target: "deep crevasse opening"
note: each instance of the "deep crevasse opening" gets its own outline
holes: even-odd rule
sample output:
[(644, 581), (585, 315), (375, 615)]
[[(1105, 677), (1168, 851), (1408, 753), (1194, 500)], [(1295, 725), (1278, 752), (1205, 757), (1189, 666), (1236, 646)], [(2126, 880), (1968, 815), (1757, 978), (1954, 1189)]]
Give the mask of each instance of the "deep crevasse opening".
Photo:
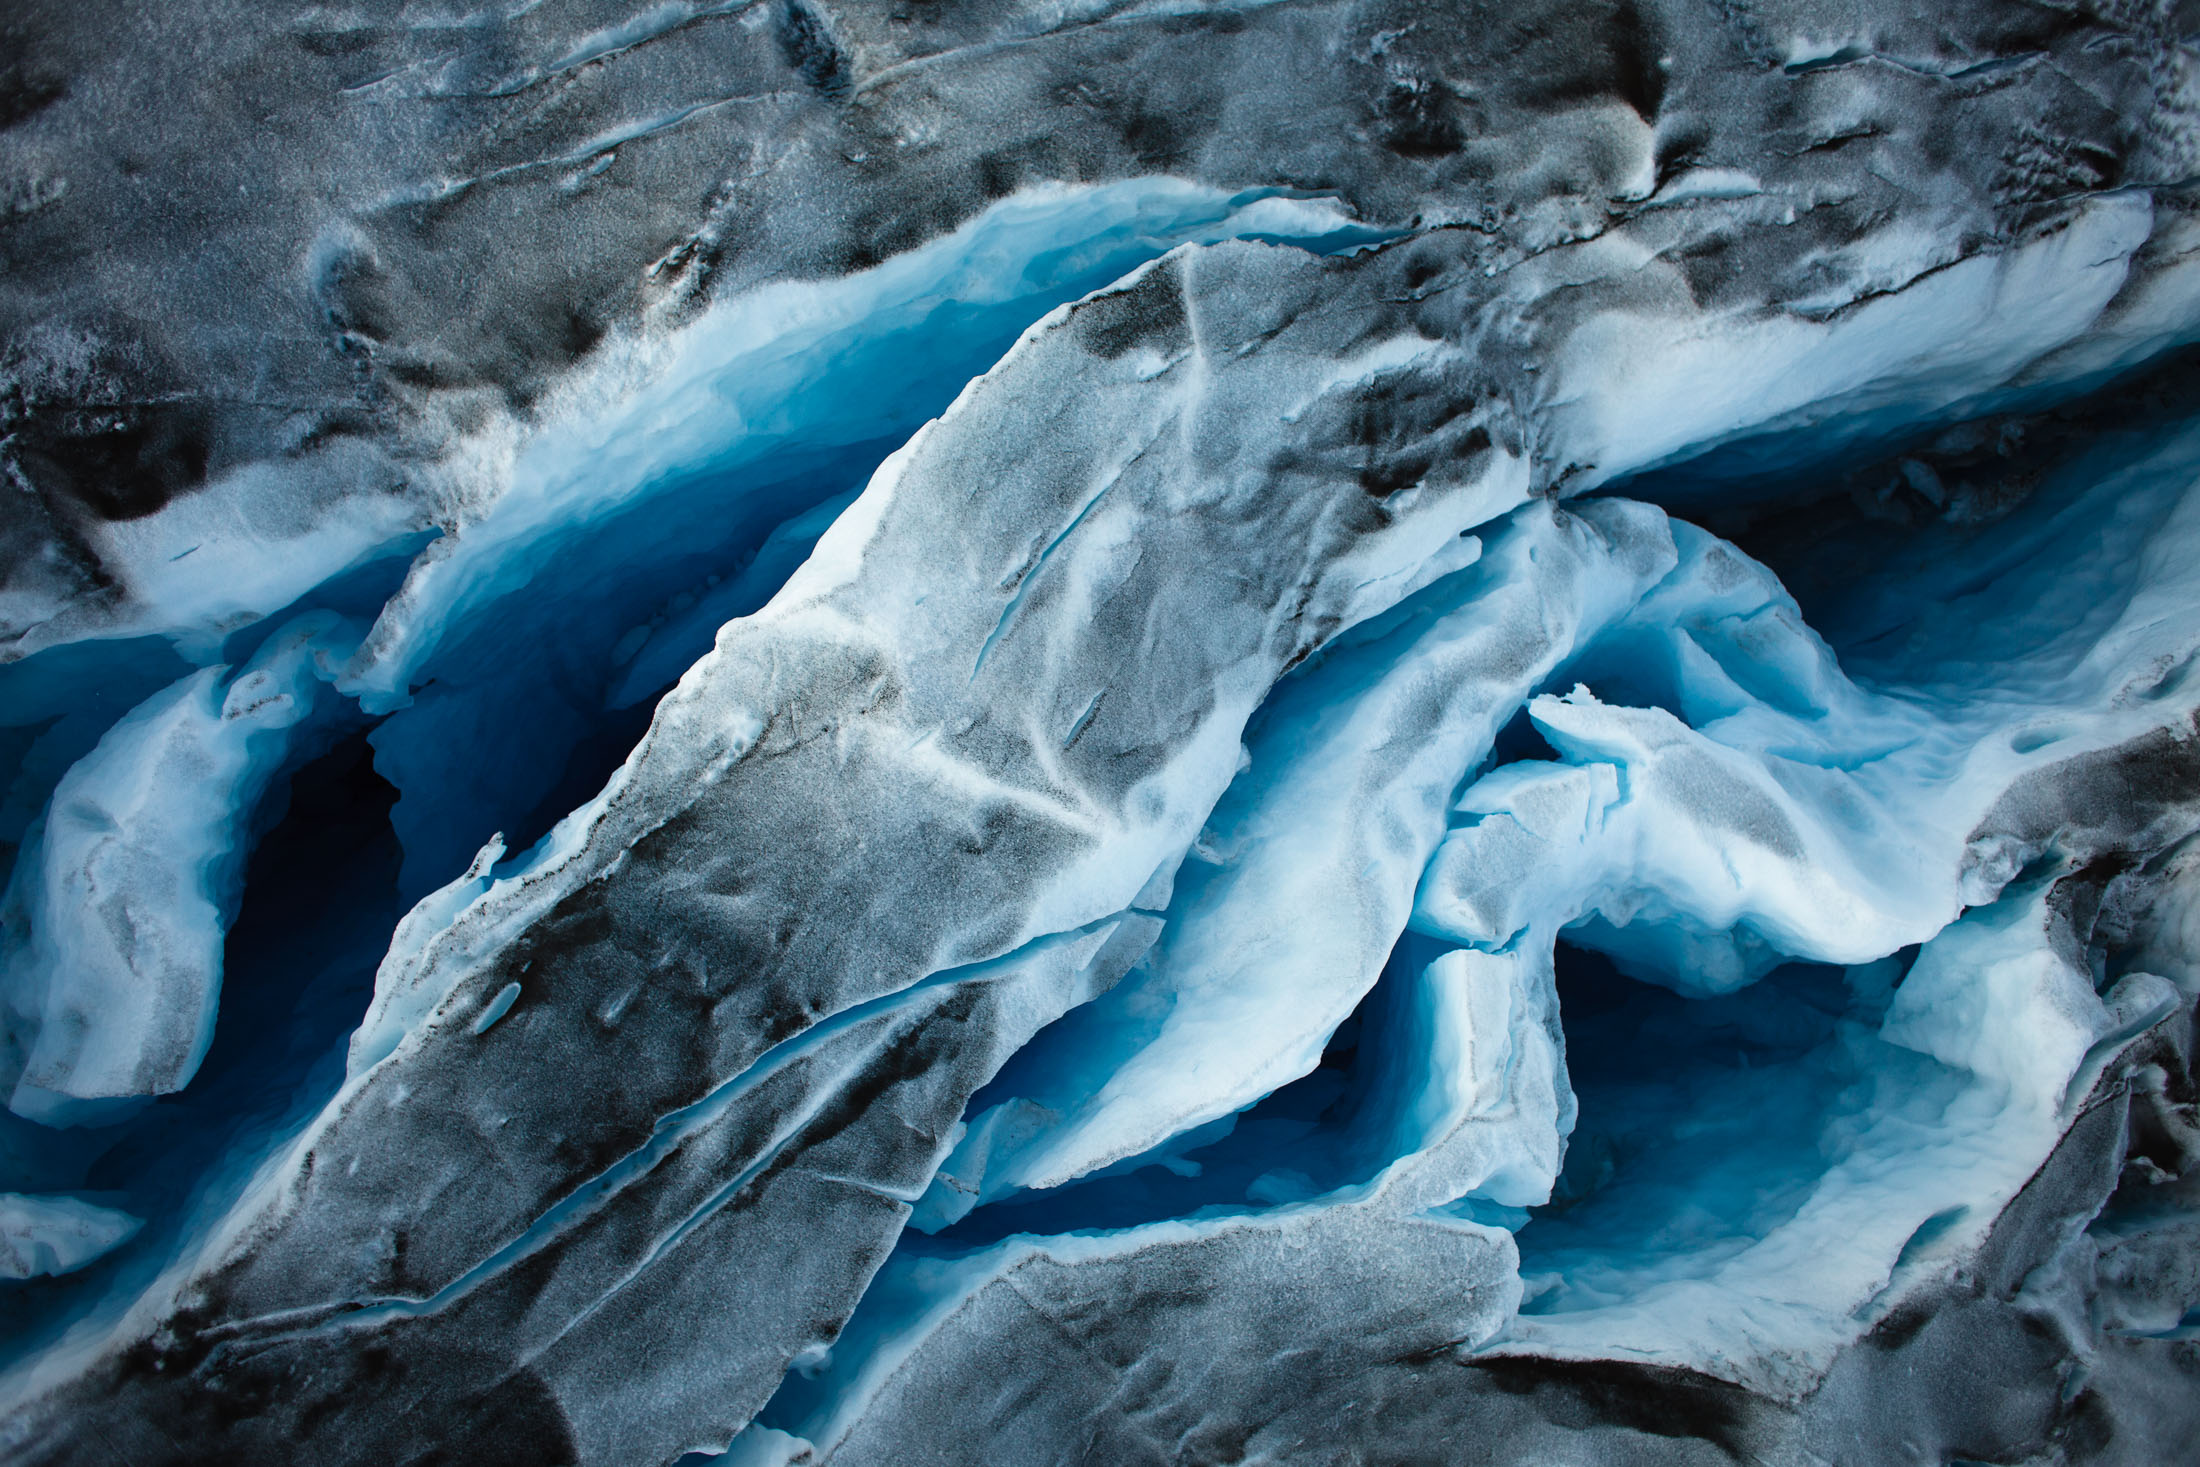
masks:
[[(1442, 1146), (1428, 1092), (1462, 1056), (1441, 1046), (1443, 954), (1485, 962), (1545, 951), (1569, 1087), (1545, 1113), (1518, 1106), (1506, 1117), (1567, 1135), (1544, 1197), (1468, 1178), (1442, 1209), (1517, 1232), (1526, 1297), (1520, 1317), (1488, 1350), (1663, 1360), (1776, 1387), (1798, 1383), (1901, 1296), (1973, 1247), (2067, 1125), (2106, 1055), (2175, 1004), (2173, 985), (2107, 952), (2075, 967), (2056, 948), (2051, 893), (2072, 872), (2050, 840), (1966, 841), (2024, 771), (2149, 734), (2183, 686), (2184, 664), (2147, 653), (2155, 627), (2181, 620), (2200, 466), (2186, 375), (2174, 357), (2137, 383), (2051, 412), (1938, 427), (1856, 467), (1799, 456), (1724, 525), (1804, 589), (1834, 638), (1822, 642), (1769, 572), (1681, 525), (1682, 567), (1505, 702), (1460, 780), (1448, 840), (1466, 837), (1465, 909), (1432, 910), (1433, 858), (1415, 919), (1362, 997), (1282, 1083), (1215, 1115), (1189, 1105), (1176, 1132), (1051, 1185), (987, 1187), (1001, 1157), (1043, 1152), (1065, 1116), (1050, 1100), (1091, 1095), (1156, 1033), (1153, 1005), (1102, 1000), (1058, 1020), (971, 1102), (965, 1138), (839, 1345), (799, 1364), (755, 1429), (829, 1440), (956, 1301), (1033, 1249), (1068, 1257), (1154, 1227), (1361, 1200)], [(1576, 905), (1497, 912), (1524, 881), (1569, 879), (1542, 816), (1576, 798), (1664, 811), (1577, 886)], [(1302, 691), (1491, 572), (1487, 558), (1281, 684), (1252, 726), (1236, 800), (1261, 799), (1263, 745)], [(1782, 864), (1843, 872), (1853, 931), (1836, 931), (1763, 871)], [(1180, 922), (1236, 855), (1212, 826), (1166, 899)], [(1901, 884), (1928, 868), (1947, 900), (1908, 905)], [(1473, 843), (1498, 820), (1542, 844)], [(1381, 676), (1342, 681), (1347, 701), (1380, 696)], [(1318, 824), (1293, 835), (1311, 848), (1346, 837)], [(1617, 770), (1603, 794), (1575, 786), (1601, 766)], [(1744, 894), (1722, 912), (1706, 893), (1727, 883)], [(1169, 1004), (1201, 1001), (1189, 979)]]
[[(1170, 938), (1117, 993), (1068, 1017), (972, 1102), (966, 1139), (911, 1237), (833, 1359), (803, 1361), (768, 1420), (807, 1428), (872, 1349), (883, 1352), (1004, 1245), (1387, 1194), (1521, 1233), (1535, 1289), (1519, 1340), (1542, 1350), (1692, 1351), (1643, 1301), (1791, 1233), (1829, 1174), (1803, 1145), (1767, 1149), (1750, 1187), (1683, 1141), (1684, 1126), (1735, 1124), (1719, 1097), (1728, 1028), (1793, 1131), (1839, 1124), (1865, 1066), (1839, 1064), (1867, 978), (1845, 978), (1836, 1008), (1825, 963), (1864, 973), (2053, 855), (2019, 848), (1966, 853), (1954, 794), (1928, 812), (1940, 862), (1909, 855), (1896, 825), (1861, 817), (1868, 855), (1904, 858), (1948, 888), (1906, 906), (1855, 857), (1844, 811), (1967, 788), (2146, 727), (2145, 698), (2175, 694), (2184, 669), (2168, 665), (2105, 725), (2092, 715), (2144, 657), (2150, 604), (2187, 605), (2181, 568), (2134, 546), (2184, 547), (2192, 436), (2141, 421), (2098, 435), (2023, 495), (1950, 494), (1962, 443), (1928, 444), (1891, 468), (1896, 499), (1985, 511), (1880, 535), (1870, 514), (1846, 551), (1851, 612), (1827, 653), (1774, 581), (1699, 532), (1616, 496), (1556, 514), (1540, 504), (1479, 533), (1479, 560), (1341, 639), (1280, 685), (1249, 732), (1246, 770), (1186, 862), (1139, 903), (1167, 916)], [(415, 808), (395, 818), (418, 884), (441, 879), (500, 825), (518, 846), (604, 780), (661, 692), (728, 617), (761, 605), (895, 438), (1026, 324), (1034, 307), (1183, 236), (1220, 229), (1348, 248), (1367, 234), (1290, 200), (1183, 196), (1162, 188), (1160, 212), (1130, 227), (1100, 208), (1098, 232), (1067, 254), (916, 253), (882, 303), (875, 274), (837, 308), (765, 312), (564, 438), (548, 434), (429, 557), (337, 680), (377, 714), (376, 762)], [(1673, 994), (1608, 987), (1605, 1012), (1672, 1033), (1668, 1069), (1643, 1079), (1599, 1055), (1597, 1017), (1577, 995), (1573, 1086), (1554, 1068), (1569, 994), (1599, 991), (1547, 958), (1560, 932)], [(1978, 1015), (1923, 1006), (1907, 1020), (1904, 1063), (1986, 1123), (2007, 1116), (2006, 1033), (1963, 1048)], [(1930, 1259), (1984, 1221), (1904, 1196), (1886, 1222), (1892, 1242), (1841, 1284)], [(1384, 866), (1388, 906), (1337, 945), (1297, 875)], [(1217, 957), (1281, 926), (1295, 939), (1273, 963), (1240, 964), (1228, 1016), (1170, 1031)], [(1440, 735), (1380, 808), (1332, 772), (1371, 769), (1434, 727)], [(1923, 545), (1961, 535), (1962, 578), (1931, 582), (1914, 563), (1877, 564), (1867, 547)], [(1831, 936), (1802, 881), (1830, 873), (1869, 923)], [(1629, 1147), (1572, 1119), (1651, 1094)], [(1218, 1034), (1243, 1044), (1223, 1081), (1170, 1085)], [(325, 1085), (326, 1042), (265, 1063), (264, 1078)], [(364, 846), (389, 854), (382, 788), (355, 792)], [(2031, 1096), (2025, 1133), (1994, 1176), (2005, 1182), (2056, 1119)], [(1719, 1288), (1747, 1303), (1782, 1271), (1762, 1258)], [(2078, 1042), (2076, 1053), (2148, 1011), (2142, 992)], [(1426, 826), (1427, 848), (1362, 831), (1392, 817)], [(1793, 575), (1771, 516), (1753, 540), (1773, 569)], [(1421, 723), (1431, 681), (1471, 693)], [(158, 1131), (130, 1131), (107, 1154), (143, 1157)], [(1262, 985), (1293, 962), (1319, 992)], [(1548, 870), (1566, 899), (1539, 906), (1528, 886)], [(340, 954), (352, 990), (372, 935)], [(1824, 448), (1814, 438), (1781, 471), (1800, 474)], [(1051, 216), (1016, 237), (1059, 239)], [(1607, 1206), (1639, 1186), (1657, 1205)], [(1715, 895), (1722, 862), (1742, 896)], [(1837, 1316), (1844, 1299), (1795, 1306)]]
[[(250, 1169), (332, 1095), (393, 925), (411, 901), (456, 873), (491, 834), (503, 833), (513, 870), (556, 820), (597, 792), (646, 728), (656, 700), (709, 646), (720, 624), (763, 606), (884, 459), (1044, 315), (1182, 243), (1241, 238), (1323, 252), (1356, 250), (1385, 237), (1323, 200), (1267, 189), (1231, 194), (1164, 178), (1026, 193), (1006, 200), (952, 234), (845, 280), (777, 285), (722, 303), (671, 336), (625, 344), (580, 369), (526, 440), (474, 444), (474, 482), (437, 541), (409, 531), (368, 546), (284, 611), (238, 630), (65, 644), (0, 669), (0, 855), (38, 847), (43, 808), (64, 776), (134, 712), (180, 679), (201, 678), (217, 704), (301, 626), (319, 636), (314, 666), (281, 663), (310, 736), (254, 735), (252, 768), (214, 825), (174, 835), (192, 859), (227, 866), (173, 931), (216, 945), (201, 982), (207, 1033), (177, 1092), (72, 1108), (64, 1131), (5, 1114), (0, 1192), (68, 1195), (142, 1224), (64, 1275), (0, 1287), (0, 1354), (19, 1359), (92, 1310), (120, 1307), (239, 1192)], [(37, 994), (14, 995), (16, 1043), (35, 1044)], [(213, 586), (222, 567), (185, 555), (177, 564)], [(230, 667), (198, 673), (178, 651)]]
[(1866, 1080), (1891, 1068), (1931, 1063), (1871, 1038), (1908, 963), (1898, 956), (1854, 970), (1787, 964), (1735, 994), (1693, 999), (1623, 976), (1603, 955), (1561, 943), (1556, 967), (1571, 1078), (1581, 1109), (1551, 1201), (1521, 1219), (1522, 1272), (1529, 1288), (1522, 1312), (1540, 1316), (1625, 1302), (1665, 1279), (1712, 1277), (1722, 1263), (1795, 1218), (1826, 1169), (1828, 1132), (1858, 1124), (1872, 1109)]

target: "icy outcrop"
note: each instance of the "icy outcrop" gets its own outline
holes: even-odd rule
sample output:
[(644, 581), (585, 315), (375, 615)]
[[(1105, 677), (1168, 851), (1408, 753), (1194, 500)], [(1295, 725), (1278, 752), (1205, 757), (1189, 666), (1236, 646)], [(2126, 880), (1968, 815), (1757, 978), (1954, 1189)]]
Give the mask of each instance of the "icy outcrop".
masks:
[(1571, 337), (1559, 364), (1561, 405), (1553, 416), (1563, 454), (1602, 483), (1752, 437), (1816, 438), (1815, 452), (1836, 451), (1850, 441), (1892, 437), (1918, 422), (1978, 417), (2053, 384), (2129, 368), (2190, 331), (2194, 265), (2180, 259), (2166, 281), (2150, 282), (2172, 314), (2152, 322), (2157, 334), (2126, 341), (2100, 329), (2132, 280), (2134, 256), (2153, 234), (2154, 204), (2143, 192), (2086, 199), (2057, 230), (2000, 255), (1947, 259), (1944, 242), (1929, 231), (1888, 228), (1857, 249), (1856, 267), (1873, 288), (1860, 299), (1854, 282), (1821, 297), (1805, 293), (1784, 302), (1789, 310), (1767, 317), (1745, 308), (1677, 333), (1666, 319), (1623, 310), (1595, 316)]

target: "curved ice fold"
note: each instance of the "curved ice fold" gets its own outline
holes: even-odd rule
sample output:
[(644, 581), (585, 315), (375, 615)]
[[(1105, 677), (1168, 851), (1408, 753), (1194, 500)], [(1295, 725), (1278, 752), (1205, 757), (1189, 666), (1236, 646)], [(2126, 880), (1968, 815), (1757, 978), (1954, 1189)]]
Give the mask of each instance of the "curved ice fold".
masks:
[(174, 1092), (190, 1081), (211, 1042), (220, 989), (224, 935), (232, 919), (263, 793), (276, 772), (300, 753), (298, 737), (326, 701), (321, 691), (357, 638), (334, 613), (315, 613), (278, 632), (240, 669), (212, 666), (179, 681), (134, 709), (64, 776), (9, 885), (5, 957), (6, 1073), (13, 1085), (10, 1109), (35, 1119), (66, 1125), (112, 1112), (114, 1102)]
[(1932, 935), (1958, 908), (1955, 838), (1911, 838), (1901, 811), (1843, 772), (1734, 751), (1657, 708), (1610, 707), (1581, 688), (1567, 697), (1538, 697), (1528, 715), (1568, 763), (1510, 765), (1469, 790), (1458, 806), (1471, 822), (1447, 838), (1429, 871), (1415, 913), (1423, 930), (1464, 943), (1500, 949), (1531, 928), (1545, 941), (1564, 926), (1574, 941), (1607, 952), (1629, 974), (1701, 995), (1733, 990), (1792, 957), (1837, 964), (1867, 962)]

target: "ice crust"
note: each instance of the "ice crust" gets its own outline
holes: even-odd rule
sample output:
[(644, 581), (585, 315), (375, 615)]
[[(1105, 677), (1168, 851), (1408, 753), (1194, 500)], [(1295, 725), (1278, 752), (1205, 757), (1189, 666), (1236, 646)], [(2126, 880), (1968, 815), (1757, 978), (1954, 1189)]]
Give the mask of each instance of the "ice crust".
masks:
[[(255, 1120), (206, 1212), (147, 1229), (163, 1246), (8, 1377), (1, 1440), (27, 1462), (64, 1461), (85, 1442), (163, 1461), (202, 1436), (235, 1459), (669, 1461), (691, 1451), (758, 1463), (1289, 1458), (1308, 1443), (1372, 1441), (1446, 1370), (1510, 1398), (1621, 1366), (1804, 1416), (1909, 1312), (1979, 1290), (2034, 1228), (2022, 1289), (2051, 1294), (2134, 1136), (2176, 1132), (2199, 967), (2188, 752), (2200, 695), (2200, 430), (2168, 411), (2027, 451), (2023, 494), (1982, 507), (1929, 465), (1947, 436), (2094, 394), (2200, 334), (2191, 222), (2173, 189), (2092, 190), (2043, 225), (1972, 237), (1922, 207), (1779, 266), (1775, 289), (1725, 291), (1687, 272), (1706, 240), (1767, 230), (1788, 186), (1766, 168), (1660, 167), (1640, 118), (1614, 120), (1630, 210), (1502, 254), (1475, 228), (1364, 224), (1332, 201), (1160, 179), (1026, 190), (880, 264), (732, 293), (681, 324), (615, 338), (520, 427), (500, 419), (444, 461), (439, 536), (363, 494), (307, 525), (251, 525), (136, 575), (137, 621), (173, 648), (60, 642), (22, 667), (25, 815), (0, 956), (10, 1110), (81, 1149), (73, 1176), (129, 1167), (132, 1117), (190, 1085), (212, 1044), (244, 863), (292, 772), (371, 721), (375, 771), (395, 786), (407, 901), (342, 1057), (297, 1080), (301, 1123)], [(1895, 482), (1935, 517), (1810, 610), (1746, 543), (1801, 481), (1900, 449)], [(140, 1223), (11, 1154), (0, 1195), (0, 1272), (19, 1280), (128, 1259)], [(562, 77), (697, 19), (664, 7), (588, 34), (540, 68)], [(108, 533), (145, 563), (241, 493), (233, 486)], [(1867, 64), (1870, 46), (1800, 33), (1768, 52), (1800, 78)], [(2189, 1322), (2137, 1289), (2100, 1317), (2171, 1342)], [(2092, 1200), (2057, 1167), (2110, 1165)]]

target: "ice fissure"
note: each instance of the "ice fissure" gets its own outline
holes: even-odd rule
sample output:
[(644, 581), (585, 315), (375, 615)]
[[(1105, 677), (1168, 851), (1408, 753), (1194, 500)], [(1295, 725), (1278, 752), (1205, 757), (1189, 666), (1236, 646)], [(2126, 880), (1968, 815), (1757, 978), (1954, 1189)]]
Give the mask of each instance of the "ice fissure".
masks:
[[(368, 93), (603, 110), (541, 152), (492, 149), (314, 228), (301, 289), (405, 429), (289, 438), (67, 539), (0, 599), (8, 879), (0, 922), (0, 1442), (11, 1461), (418, 1463), (1621, 1462), (2166, 1461), (2189, 1449), (2200, 1248), (2200, 681), (2200, 206), (2190, 17), (2163, 5), (2030, 18), (1594, 4), (1581, 13), (1322, 3), (885, 14), (853, 4), (694, 6), (427, 25), (450, 55), (315, 12), (309, 55), (376, 54)], [(755, 107), (789, 129), (641, 262), (651, 286), (600, 322), (558, 305), (570, 351), (408, 327), (429, 296), (409, 243), (544, 187), (575, 203)], [(1197, 31), (1228, 68), (1187, 77), (1162, 42)], [(713, 93), (628, 97), (641, 73)]]

